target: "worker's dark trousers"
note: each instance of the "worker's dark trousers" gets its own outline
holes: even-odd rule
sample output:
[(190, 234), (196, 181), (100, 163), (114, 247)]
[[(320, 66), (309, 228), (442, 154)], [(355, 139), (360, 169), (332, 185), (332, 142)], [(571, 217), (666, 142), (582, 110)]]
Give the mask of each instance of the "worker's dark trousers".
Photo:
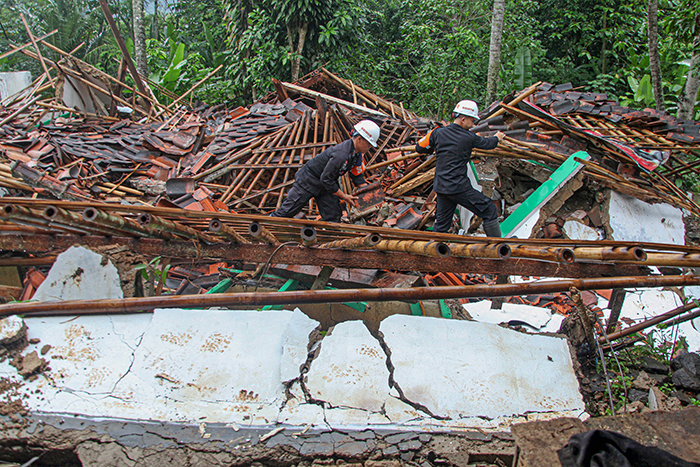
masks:
[(339, 223), (342, 215), (342, 209), (340, 205), (339, 198), (326, 190), (322, 190), (318, 193), (312, 193), (300, 187), (295, 183), (288, 193), (280, 208), (271, 214), (272, 217), (277, 217), (292, 218), (302, 210), (308, 203), (311, 198), (315, 198), (318, 208), (323, 220), (327, 222), (334, 222)]
[(433, 229), (434, 232), (447, 233), (452, 223), (453, 216), (457, 205), (461, 205), (484, 220), (484, 226), (487, 236), (492, 237), (501, 237), (500, 229), (497, 218), (498, 216), (496, 207), (490, 199), (470, 186), (469, 189), (463, 192), (454, 194), (437, 194), (436, 218)]

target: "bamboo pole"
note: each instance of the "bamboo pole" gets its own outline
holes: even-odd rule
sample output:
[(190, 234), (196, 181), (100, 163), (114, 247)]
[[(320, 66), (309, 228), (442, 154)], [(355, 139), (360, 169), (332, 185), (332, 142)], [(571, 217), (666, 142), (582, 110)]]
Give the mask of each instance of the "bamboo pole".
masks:
[(267, 229), (263, 226), (257, 221), (255, 221), (250, 223), (248, 230), (249, 235), (257, 239), (273, 245), (277, 245), (280, 244), (279, 240)]
[[(1, 60), (7, 57), (28, 47), (34, 45), (30, 42), (25, 44), (2, 54), (0, 54), (0, 60)], [(45, 39), (55, 34), (59, 30), (54, 28), (54, 30), (35, 39), (38, 41)]]
[(606, 336), (602, 336), (597, 340), (601, 343), (605, 343), (608, 341), (612, 341), (640, 331), (647, 328), (677, 316), (693, 309), (698, 308), (698, 304), (694, 302), (689, 304), (679, 307), (650, 319), (629, 327), (620, 331), (609, 334)]
[(19, 15), (22, 22), (33, 46), (37, 53), (39, 60), (46, 75), (50, 85), (55, 89), (55, 84), (50, 74), (42, 55), (37, 43), (36, 39), (32, 33), (26, 20), (23, 13), (20, 13)]
[(208, 74), (201, 80), (194, 85), (177, 99), (156, 114), (154, 118), (157, 118), (165, 112), (171, 110), (174, 105), (178, 103), (186, 97), (200, 86), (220, 70), (224, 66), (221, 64)]
[(373, 249), (392, 252), (403, 252), (420, 255), (445, 258), (451, 256), (451, 251), (449, 246), (443, 242), (411, 240), (380, 240), (377, 244), (372, 246)]
[(217, 239), (208, 235), (186, 226), (148, 213), (142, 213), (137, 218), (137, 222), (143, 226), (146, 226), (155, 230), (161, 230), (180, 236), (187, 238), (201, 240), (211, 244), (217, 243)]
[(359, 237), (334, 241), (325, 243), (319, 246), (322, 248), (357, 249), (372, 247), (378, 244), (382, 239), (381, 235), (377, 234), (370, 234), (363, 237)]
[(507, 244), (503, 243), (495, 244), (470, 244), (472, 245), (450, 243), (449, 247), (453, 255), (457, 257), (472, 258), (499, 259), (508, 259), (511, 255), (511, 247)]
[(213, 233), (217, 233), (223, 236), (229, 240), (235, 243), (241, 244), (250, 243), (245, 238), (236, 232), (233, 228), (223, 224), (220, 219), (211, 219), (209, 223), (209, 231)]
[(99, 225), (107, 226), (117, 230), (122, 231), (139, 236), (143, 236), (160, 238), (168, 240), (177, 238), (168, 232), (156, 230), (149, 227), (141, 225), (135, 221), (128, 219), (116, 214), (109, 214), (93, 207), (89, 207), (83, 210), (82, 216), (85, 221)]
[(516, 258), (520, 258), (535, 259), (547, 261), (573, 263), (576, 258), (573, 250), (569, 248), (555, 247), (541, 247), (525, 245), (511, 245), (511, 257)]

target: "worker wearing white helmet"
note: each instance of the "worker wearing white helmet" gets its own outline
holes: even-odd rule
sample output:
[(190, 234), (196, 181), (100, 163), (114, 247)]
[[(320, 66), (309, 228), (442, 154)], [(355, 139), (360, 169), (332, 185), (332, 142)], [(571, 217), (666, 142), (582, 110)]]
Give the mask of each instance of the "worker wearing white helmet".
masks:
[(341, 200), (350, 206), (358, 207), (357, 197), (343, 192), (338, 181), (339, 177), (349, 172), (351, 180), (358, 187), (366, 184), (363, 174), (365, 167), (363, 156), (372, 147), (376, 148), (380, 133), (380, 127), (371, 120), (362, 120), (354, 126), (351, 138), (339, 144), (329, 148), (306, 163), (297, 173), (295, 177), (295, 182), (281, 206), (270, 216), (291, 218), (297, 215), (307, 204), (310, 199), (314, 197), (323, 220), (329, 222), (340, 222), (342, 215)]
[(452, 115), (454, 122), (446, 127), (434, 129), (421, 139), (416, 146), (416, 153), (436, 153), (436, 169), (433, 188), (437, 196), (436, 217), (433, 232), (448, 232), (457, 206), (461, 205), (483, 219), (485, 234), (490, 237), (502, 237), (497, 217), (497, 209), (490, 199), (472, 187), (468, 177), (469, 164), (473, 148), (488, 150), (494, 149), (505, 135), (499, 131), (494, 136), (483, 138), (470, 131), (478, 119), (478, 106), (473, 100), (462, 100), (456, 105)]

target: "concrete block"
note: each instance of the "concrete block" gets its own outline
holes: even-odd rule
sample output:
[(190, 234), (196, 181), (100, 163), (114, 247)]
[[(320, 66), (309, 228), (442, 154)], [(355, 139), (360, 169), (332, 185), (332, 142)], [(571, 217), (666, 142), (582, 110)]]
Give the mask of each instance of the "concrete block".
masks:
[(494, 418), (532, 412), (559, 412), (584, 409), (567, 344), (564, 339), (538, 335), (528, 335), (508, 330), (495, 325), (475, 322), (395, 315), (384, 320), (379, 327), (391, 352), (391, 361), (395, 368), (394, 379), (408, 400), (426, 407), (435, 415), (457, 419), (471, 417)]
[(330, 334), (323, 339), (319, 355), (312, 363), (307, 378), (307, 386), (312, 399), (328, 402), (334, 408), (339, 406), (360, 409), (371, 412), (379, 412), (389, 391), (389, 372), (386, 365), (386, 356), (379, 343), (369, 332), (362, 321), (348, 321), (336, 325)]
[(123, 298), (118, 271), (112, 263), (101, 255), (79, 246), (74, 246), (58, 255), (44, 282), (40, 285), (32, 298), (39, 301), (72, 300), (109, 299), (118, 299)]
[(598, 231), (578, 221), (572, 220), (564, 222), (563, 230), (567, 237), (573, 240), (588, 240), (595, 241), (600, 240), (600, 235)]

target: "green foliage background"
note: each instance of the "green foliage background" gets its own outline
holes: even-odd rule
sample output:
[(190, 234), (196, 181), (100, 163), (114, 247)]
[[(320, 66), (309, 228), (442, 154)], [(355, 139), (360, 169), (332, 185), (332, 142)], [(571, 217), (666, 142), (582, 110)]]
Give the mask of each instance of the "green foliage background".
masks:
[[(271, 77), (289, 81), (292, 58), (287, 31), (309, 21), (309, 30), (301, 57), (301, 75), (322, 66), (423, 115), (446, 118), (456, 101), (470, 97), (483, 106), (486, 86), (492, 1), (442, 0), (275, 0), (159, 0), (157, 30), (154, 26), (153, 0), (145, 0), (147, 15), (147, 45), (151, 80), (161, 87), (161, 97), (167, 101), (167, 92), (181, 94), (219, 65), (225, 67), (194, 94), (197, 99), (211, 104), (246, 105), (272, 90)], [(606, 92), (635, 108), (653, 104), (647, 48), (646, 0), (507, 0), (499, 88), (500, 97), (534, 81), (569, 82), (587, 89)], [(59, 30), (48, 40), (66, 52), (79, 47), (74, 55), (114, 75), (121, 56), (96, 0), (4, 0), (0, 5), (0, 53), (29, 40), (18, 13), (25, 15), (35, 36)], [(690, 0), (661, 0), (659, 7), (659, 37), (667, 110), (674, 112), (686, 79), (700, 7)], [(110, 8), (129, 47), (133, 47), (131, 24), (131, 0), (109, 0)], [(36, 76), (41, 72), (39, 63), (18, 53), (0, 61), (0, 71), (29, 70)], [(44, 54), (55, 61), (61, 57), (47, 50)]]

